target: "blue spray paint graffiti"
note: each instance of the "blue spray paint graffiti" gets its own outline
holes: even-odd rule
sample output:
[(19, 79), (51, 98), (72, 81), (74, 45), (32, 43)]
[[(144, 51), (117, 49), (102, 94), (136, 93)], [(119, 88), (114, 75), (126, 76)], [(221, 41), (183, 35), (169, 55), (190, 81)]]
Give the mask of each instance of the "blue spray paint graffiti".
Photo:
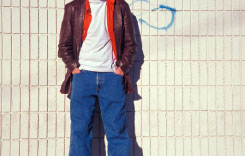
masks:
[[(164, 9), (171, 11), (172, 18), (171, 19), (170, 23), (166, 26), (164, 26), (160, 27), (149, 24), (147, 21), (141, 18), (138, 18), (138, 20), (139, 22), (147, 25), (152, 28), (159, 30), (166, 30), (172, 26), (174, 22), (175, 12), (176, 14), (176, 9), (172, 8), (168, 6), (162, 5), (164, 4), (160, 4), (158, 8), (155, 8), (150, 11), (155, 11), (159, 10)], [(140, 2), (144, 2), (149, 3), (149, 1), (147, 0), (134, 0), (130, 5), (130, 7), (133, 3)]]

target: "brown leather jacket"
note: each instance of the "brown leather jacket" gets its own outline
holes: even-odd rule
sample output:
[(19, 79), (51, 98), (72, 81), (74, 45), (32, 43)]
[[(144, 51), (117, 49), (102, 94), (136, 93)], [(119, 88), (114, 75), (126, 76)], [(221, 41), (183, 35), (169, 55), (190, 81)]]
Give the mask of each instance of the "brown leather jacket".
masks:
[[(72, 83), (73, 75), (72, 73), (73, 69), (80, 66), (79, 61), (78, 63), (80, 49), (82, 45), (83, 23), (85, 8), (85, 0), (74, 0), (66, 4), (65, 7), (63, 19), (61, 26), (59, 43), (58, 46), (58, 57), (62, 59), (66, 66), (67, 70), (64, 80), (59, 91), (63, 94), (68, 94), (69, 99), (72, 87)], [(114, 32), (116, 45), (116, 50), (118, 58), (116, 65), (120, 67), (124, 73), (124, 83), (125, 93), (133, 93), (134, 89), (130, 81), (129, 68), (131, 68), (137, 52), (137, 45), (135, 33), (135, 29), (133, 23), (133, 19), (128, 3), (124, 0), (115, 0), (114, 6), (113, 25)]]

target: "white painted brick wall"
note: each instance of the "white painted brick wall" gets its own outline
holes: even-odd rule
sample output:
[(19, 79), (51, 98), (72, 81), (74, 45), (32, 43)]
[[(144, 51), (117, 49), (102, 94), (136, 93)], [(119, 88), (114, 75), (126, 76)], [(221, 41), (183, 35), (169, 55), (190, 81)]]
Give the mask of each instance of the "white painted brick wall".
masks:
[[(134, 63), (134, 67), (130, 70), (135, 90), (134, 94), (127, 95), (127, 119), (129, 127), (129, 133), (131, 140), (131, 156), (179, 156), (183, 155), (187, 156), (245, 156), (245, 150), (245, 4), (243, 0), (167, 0), (139, 1), (127, 0), (138, 23), (137, 38), (139, 47), (139, 51)], [(64, 5), (72, 0), (0, 0), (0, 82), (1, 86), (0, 93), (0, 156), (67, 156), (69, 151), (70, 133), (70, 102), (66, 95), (60, 94), (59, 90), (65, 75), (65, 65), (57, 55), (60, 28), (64, 12)], [(95, 114), (93, 148), (93, 156), (106, 155), (107, 151), (107, 141), (98, 109)], [(171, 12), (164, 9), (157, 11), (151, 11), (160, 5), (168, 6), (177, 10), (173, 23), (167, 30), (158, 30), (140, 22), (140, 18), (154, 26), (163, 27), (168, 25), (172, 17)]]

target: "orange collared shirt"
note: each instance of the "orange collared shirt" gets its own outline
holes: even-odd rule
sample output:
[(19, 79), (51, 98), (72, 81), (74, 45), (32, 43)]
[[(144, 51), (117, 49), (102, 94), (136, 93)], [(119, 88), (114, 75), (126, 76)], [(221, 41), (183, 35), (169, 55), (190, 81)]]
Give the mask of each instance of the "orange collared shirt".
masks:
[[(113, 29), (113, 20), (114, 4), (115, 0), (108, 0), (106, 1), (107, 9), (107, 22), (108, 30), (110, 38), (112, 44), (112, 48), (115, 56), (116, 61), (117, 59), (117, 55), (116, 48), (115, 37)], [(89, 4), (89, 0), (85, 0), (85, 6), (84, 23), (83, 30), (82, 41), (84, 41), (87, 35), (87, 31), (91, 22), (92, 18), (91, 9)]]

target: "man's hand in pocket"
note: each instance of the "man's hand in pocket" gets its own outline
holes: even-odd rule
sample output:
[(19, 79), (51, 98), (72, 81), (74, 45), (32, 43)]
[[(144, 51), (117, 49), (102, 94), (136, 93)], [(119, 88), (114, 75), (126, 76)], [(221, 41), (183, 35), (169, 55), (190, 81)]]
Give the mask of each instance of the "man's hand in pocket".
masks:
[(80, 72), (79, 68), (75, 68), (72, 72), (72, 74), (80, 73)]
[(124, 72), (122, 71), (120, 67), (117, 67), (114, 73), (124, 76)]

